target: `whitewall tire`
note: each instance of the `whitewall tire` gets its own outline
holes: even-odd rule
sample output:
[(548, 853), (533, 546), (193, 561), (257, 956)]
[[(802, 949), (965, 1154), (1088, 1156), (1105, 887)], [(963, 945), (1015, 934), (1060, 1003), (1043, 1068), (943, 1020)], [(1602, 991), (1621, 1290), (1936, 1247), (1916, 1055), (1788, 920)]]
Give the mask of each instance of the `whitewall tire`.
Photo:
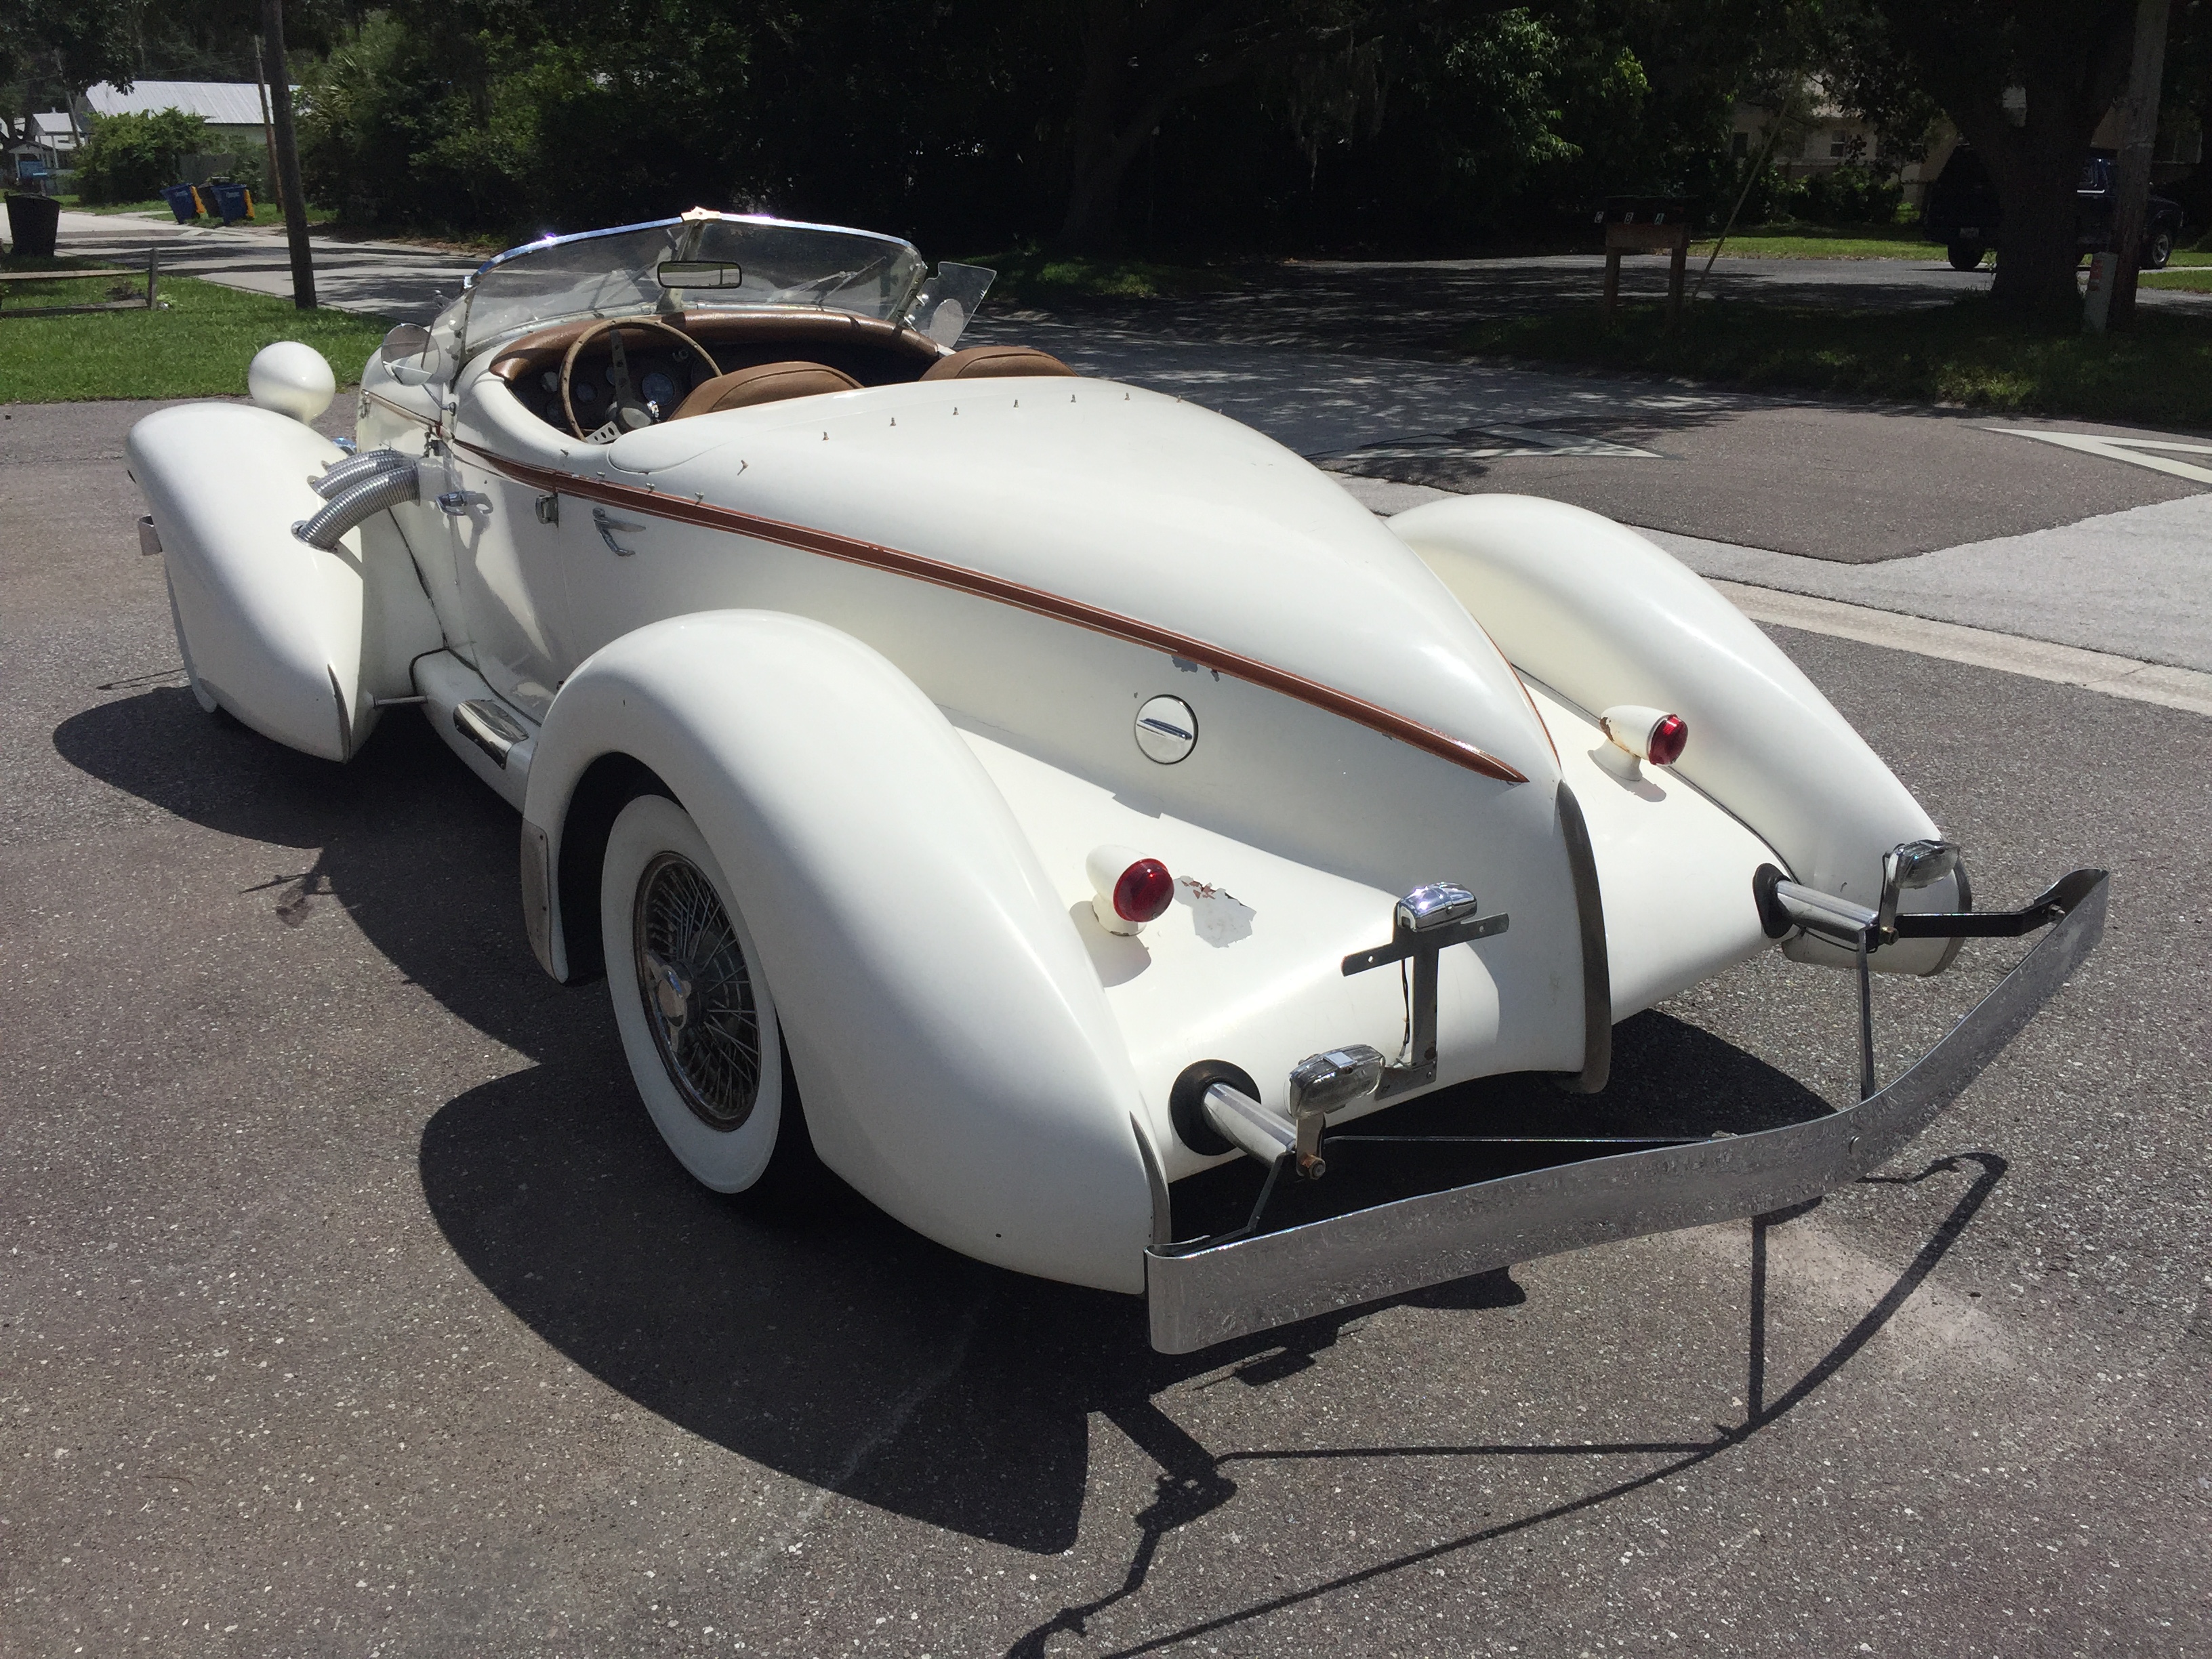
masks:
[(716, 1192), (746, 1192), (767, 1175), (780, 1143), (806, 1139), (784, 1055), (773, 997), (757, 949), (717, 861), (691, 818), (674, 800), (652, 793), (630, 800), (613, 822), (602, 869), (600, 906), (608, 982), (618, 1030), (639, 1093), (667, 1145), (691, 1176)]

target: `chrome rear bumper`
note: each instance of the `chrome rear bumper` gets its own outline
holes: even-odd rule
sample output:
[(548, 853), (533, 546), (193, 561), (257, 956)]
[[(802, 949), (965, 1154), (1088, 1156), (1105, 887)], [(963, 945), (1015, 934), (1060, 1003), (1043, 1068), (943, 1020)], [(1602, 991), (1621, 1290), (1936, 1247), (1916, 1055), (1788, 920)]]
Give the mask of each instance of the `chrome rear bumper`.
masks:
[(2104, 872), (2083, 872), (2044, 896), (2056, 924), (2003, 980), (1911, 1067), (1860, 1103), (1803, 1124), (1560, 1165), (1389, 1203), (1333, 1218), (1201, 1248), (1156, 1247), (1147, 1252), (1147, 1295), (1153, 1347), (1180, 1354), (1270, 1328), (1583, 1246), (1784, 1209), (1847, 1183), (1887, 1161), (1955, 1098), (2057, 991), (2102, 936), (2109, 885)]

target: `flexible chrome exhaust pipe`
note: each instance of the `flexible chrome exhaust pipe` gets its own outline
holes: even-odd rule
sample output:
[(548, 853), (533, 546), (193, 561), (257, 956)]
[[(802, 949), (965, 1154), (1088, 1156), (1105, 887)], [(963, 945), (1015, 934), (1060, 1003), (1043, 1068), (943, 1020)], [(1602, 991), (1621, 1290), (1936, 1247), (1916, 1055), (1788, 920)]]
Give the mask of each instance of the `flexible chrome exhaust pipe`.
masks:
[(292, 526), (294, 535), (308, 544), (325, 551), (335, 548), (345, 533), (374, 514), (398, 504), (418, 499), (418, 476), (415, 465), (403, 457), (400, 467), (379, 469), (343, 490), (312, 517)]
[(321, 477), (309, 480), (311, 485), (325, 500), (331, 500), (354, 483), (380, 472), (412, 465), (412, 459), (387, 447), (353, 455), (331, 465)]

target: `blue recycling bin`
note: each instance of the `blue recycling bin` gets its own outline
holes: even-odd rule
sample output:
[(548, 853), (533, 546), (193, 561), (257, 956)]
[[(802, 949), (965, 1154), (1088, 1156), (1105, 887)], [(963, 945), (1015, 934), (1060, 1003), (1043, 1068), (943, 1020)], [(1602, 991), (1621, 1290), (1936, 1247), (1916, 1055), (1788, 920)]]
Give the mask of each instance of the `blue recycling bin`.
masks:
[(252, 216), (252, 206), (249, 191), (242, 185), (219, 182), (201, 188), (203, 199), (211, 197), (213, 208), (225, 226), (228, 226)]
[(164, 201), (170, 208), (178, 223), (189, 223), (198, 216), (199, 205), (193, 186), (188, 184), (163, 186), (160, 192)]

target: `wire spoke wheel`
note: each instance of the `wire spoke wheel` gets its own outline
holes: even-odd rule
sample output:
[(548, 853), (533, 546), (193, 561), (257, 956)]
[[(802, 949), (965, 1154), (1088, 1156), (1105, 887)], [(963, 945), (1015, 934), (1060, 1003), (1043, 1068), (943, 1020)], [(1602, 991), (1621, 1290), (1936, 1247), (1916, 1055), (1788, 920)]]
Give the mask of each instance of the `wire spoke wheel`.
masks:
[(640, 994), (653, 1040), (670, 1079), (694, 1115), (714, 1130), (732, 1131), (746, 1122), (760, 1097), (763, 1067), (762, 1024), (744, 950), (710, 879), (679, 853), (664, 852), (652, 860), (638, 877), (631, 930)]

